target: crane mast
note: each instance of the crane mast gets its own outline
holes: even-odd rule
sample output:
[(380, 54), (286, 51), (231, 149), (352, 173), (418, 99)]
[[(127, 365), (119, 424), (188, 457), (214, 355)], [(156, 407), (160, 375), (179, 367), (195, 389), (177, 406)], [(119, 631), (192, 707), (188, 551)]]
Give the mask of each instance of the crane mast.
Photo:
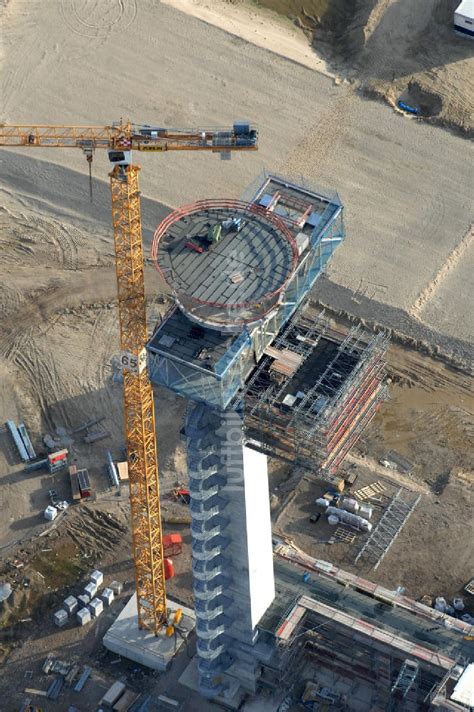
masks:
[(20, 147), (81, 148), (90, 164), (96, 149), (106, 149), (113, 167), (110, 176), (120, 332), (121, 362), (124, 380), (124, 413), (130, 494), (132, 540), (136, 582), (138, 626), (158, 634), (167, 623), (166, 597), (153, 391), (148, 376), (145, 346), (147, 336), (143, 249), (138, 175), (140, 168), (132, 163), (132, 151), (204, 150), (227, 154), (233, 151), (257, 150), (257, 130), (245, 122), (234, 124), (232, 129), (167, 129), (122, 122), (108, 126), (0, 125), (0, 146)]
[(167, 612), (166, 602), (159, 487), (153, 394), (146, 367), (145, 344), (147, 337), (143, 257), (138, 176), (139, 168), (134, 166), (115, 166), (110, 175), (119, 314), (120, 330), (121, 359), (124, 370), (124, 415), (129, 474), (132, 537), (136, 579), (138, 621), (139, 627), (157, 631), (166, 622)]

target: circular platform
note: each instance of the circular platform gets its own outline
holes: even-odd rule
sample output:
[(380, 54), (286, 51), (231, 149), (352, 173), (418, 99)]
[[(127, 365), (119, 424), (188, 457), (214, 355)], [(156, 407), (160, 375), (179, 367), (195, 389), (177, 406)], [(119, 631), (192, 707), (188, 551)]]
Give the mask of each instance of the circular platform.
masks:
[(279, 296), (291, 277), (297, 264), (298, 254), (294, 239), (282, 220), (272, 213), (254, 205), (237, 201), (214, 200), (198, 202), (174, 211), (158, 226), (153, 240), (152, 255), (157, 268), (173, 292), (180, 307), (192, 318), (211, 328), (231, 328), (258, 321), (278, 303)]

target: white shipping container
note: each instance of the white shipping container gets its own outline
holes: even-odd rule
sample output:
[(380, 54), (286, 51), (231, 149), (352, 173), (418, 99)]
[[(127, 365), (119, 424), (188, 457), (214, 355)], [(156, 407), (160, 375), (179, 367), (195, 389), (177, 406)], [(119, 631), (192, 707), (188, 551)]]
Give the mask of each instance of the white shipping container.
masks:
[(74, 614), (77, 611), (78, 607), (78, 603), (77, 599), (73, 596), (68, 596), (64, 601), (64, 607), (68, 614), (70, 615)]
[(90, 599), (94, 598), (97, 592), (97, 585), (93, 582), (91, 581), (86, 585), (84, 589), (84, 593), (88, 595)]
[(110, 606), (114, 599), (114, 593), (112, 589), (110, 588), (105, 588), (101, 594), (101, 598), (106, 605)]

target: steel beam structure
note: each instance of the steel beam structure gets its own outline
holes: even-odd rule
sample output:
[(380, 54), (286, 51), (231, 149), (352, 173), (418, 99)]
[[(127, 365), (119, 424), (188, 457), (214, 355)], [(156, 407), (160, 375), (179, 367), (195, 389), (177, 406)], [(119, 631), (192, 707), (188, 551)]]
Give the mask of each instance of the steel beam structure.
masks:
[(413, 492), (404, 488), (400, 488), (397, 492), (377, 525), (355, 558), (355, 564), (363, 556), (373, 564), (373, 570), (377, 569), (383, 559), (397, 537), (421, 498), (421, 495), (416, 496)]

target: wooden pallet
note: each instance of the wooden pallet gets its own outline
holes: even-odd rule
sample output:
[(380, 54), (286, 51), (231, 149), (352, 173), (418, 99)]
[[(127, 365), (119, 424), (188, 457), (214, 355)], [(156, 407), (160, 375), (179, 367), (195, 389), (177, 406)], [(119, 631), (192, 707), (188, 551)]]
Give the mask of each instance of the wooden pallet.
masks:
[(338, 527), (328, 543), (332, 544), (337, 542), (346, 543), (352, 544), (355, 540), (356, 536), (354, 532), (348, 531), (340, 527)]
[(366, 500), (374, 497), (378, 497), (385, 491), (385, 487), (379, 480), (371, 484), (353, 492), (353, 496), (358, 500)]
[(468, 593), (472, 595), (474, 595), (474, 579), (470, 579), (472, 580), (465, 586), (464, 590)]

